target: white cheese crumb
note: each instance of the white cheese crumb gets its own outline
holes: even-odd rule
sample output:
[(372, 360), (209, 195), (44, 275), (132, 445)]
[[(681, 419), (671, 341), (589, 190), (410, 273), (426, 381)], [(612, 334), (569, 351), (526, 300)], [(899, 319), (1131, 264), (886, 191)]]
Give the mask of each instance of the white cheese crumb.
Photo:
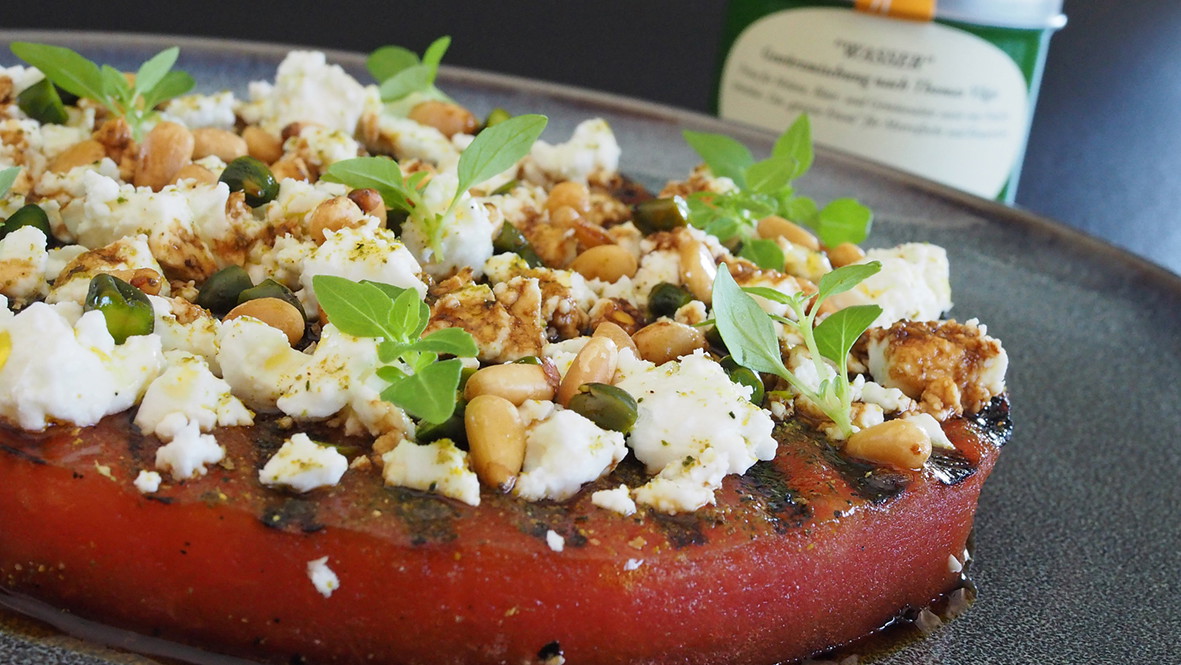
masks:
[(205, 474), (207, 465), (216, 464), (224, 458), (225, 449), (217, 443), (213, 435), (201, 433), (198, 422), (187, 420), (182, 414), (173, 413), (158, 426), (172, 440), (157, 450), (155, 461), (157, 470), (170, 472), (174, 480), (184, 480)]
[(602, 429), (580, 414), (571, 410), (557, 410), (552, 403), (527, 400), (520, 408), (521, 419), (526, 426), (526, 450), (522, 470), (513, 488), (514, 495), (533, 501), (547, 499), (559, 501), (568, 499), (580, 490), (583, 484), (593, 481), (611, 470), (626, 454), (627, 450), (622, 433)]
[(348, 459), (333, 447), (319, 444), (313, 441), (305, 433), (298, 433), (288, 439), (266, 463), (259, 473), (259, 479), (262, 484), (270, 486), (285, 486), (303, 494), (317, 488), (333, 486), (338, 483), (348, 467)]
[(927, 321), (940, 319), (942, 314), (952, 307), (949, 274), (950, 270), (946, 252), (942, 247), (927, 243), (909, 243), (886, 249), (871, 249), (860, 263), (879, 261), (882, 267), (880, 271), (866, 279), (849, 291), (830, 297), (828, 302), (841, 308), (861, 304), (879, 304), (883, 310), (872, 326), (885, 327), (899, 320)]
[(625, 516), (629, 516), (635, 513), (637, 509), (635, 501), (631, 498), (629, 488), (622, 484), (618, 488), (597, 491), (592, 494), (592, 503), (596, 506), (619, 513)]
[(535, 143), (529, 156), (539, 169), (555, 180), (570, 180), (585, 181), (593, 174), (599, 173), (610, 174), (618, 170), (621, 149), (608, 123), (602, 119), (595, 118), (583, 121), (576, 128), (568, 142), (554, 145), (540, 140)]
[(637, 569), (644, 563), (644, 559), (629, 558), (623, 567), (625, 571), (632, 571)]
[(312, 560), (307, 563), (307, 575), (318, 592), (326, 598), (330, 597), (334, 591), (338, 589), (340, 585), (339, 579), (335, 572), (327, 565), (328, 557), (325, 556), (318, 559)]
[(154, 493), (158, 491), (162, 481), (161, 475), (157, 471), (141, 470), (133, 481), (134, 485), (139, 492), (146, 494)]
[(546, 532), (546, 542), (550, 549), (555, 552), (561, 552), (564, 550), (565, 542), (565, 538), (553, 530), (551, 529)]
[(441, 439), (426, 445), (421, 445), (404, 439), (393, 449), (382, 455), (383, 475), (386, 484), (438, 493), (474, 506), (480, 503), (478, 478), (469, 466), (467, 453), (459, 449), (449, 439)]
[(904, 416), (903, 419), (908, 421), (918, 426), (926, 432), (929, 436), (933, 447), (948, 450), (954, 450), (955, 447), (947, 436), (939, 422), (932, 415), (925, 413), (917, 413)]

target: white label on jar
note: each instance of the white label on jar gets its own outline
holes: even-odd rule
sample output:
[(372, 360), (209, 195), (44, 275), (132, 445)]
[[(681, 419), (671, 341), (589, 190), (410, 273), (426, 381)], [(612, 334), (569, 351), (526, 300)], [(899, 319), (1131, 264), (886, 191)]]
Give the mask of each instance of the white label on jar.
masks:
[(1026, 82), (1015, 62), (996, 46), (974, 35), (944, 25), (870, 16), (843, 9), (813, 8), (778, 11), (750, 24), (735, 42), (723, 68), (719, 97), (720, 116), (782, 132), (800, 113), (808, 112), (816, 142), (878, 161), (985, 197), (996, 198), (1022, 155), (1027, 131), (1029, 99)]

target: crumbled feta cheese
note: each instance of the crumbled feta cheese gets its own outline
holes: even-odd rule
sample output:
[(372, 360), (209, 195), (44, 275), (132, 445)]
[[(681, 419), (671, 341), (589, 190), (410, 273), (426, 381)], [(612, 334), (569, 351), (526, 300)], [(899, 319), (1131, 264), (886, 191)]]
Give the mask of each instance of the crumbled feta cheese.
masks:
[(221, 374), (220, 366), (217, 362), (218, 347), (217, 342), (221, 322), (206, 310), (179, 298), (171, 299), (158, 296), (148, 296), (153, 308), (154, 316), (154, 334), (161, 338), (163, 351), (182, 351), (203, 358), (213, 374)]
[(910, 243), (887, 249), (870, 249), (861, 263), (879, 261), (882, 267), (880, 271), (861, 282), (850, 291), (831, 296), (828, 301), (841, 308), (862, 304), (877, 304), (884, 310), (872, 325), (883, 328), (898, 320), (930, 321), (938, 319), (952, 307), (948, 261), (945, 249), (928, 243)]
[(16, 304), (21, 305), (47, 294), (46, 271), (48, 259), (46, 235), (40, 230), (30, 225), (16, 229), (0, 239), (0, 291)]
[(471, 266), (474, 278), (482, 276), (484, 263), (493, 255), (492, 235), (493, 225), (484, 206), (464, 192), (459, 194), (459, 203), (447, 212), (457, 183), (453, 173), (436, 174), (424, 189), (423, 197), (429, 210), (438, 215), (446, 214), (433, 222), (440, 229), (436, 246), (432, 241), (428, 226), (413, 216), (402, 225), (402, 239), (427, 272), (437, 277), (447, 275), (462, 267)]
[(164, 354), (169, 365), (147, 388), (134, 421), (141, 430), (161, 436), (161, 423), (170, 415), (180, 412), (187, 420), (196, 422), (202, 431), (209, 431), (216, 427), (253, 425), (253, 417), (238, 398), (232, 395), (229, 384), (213, 375), (204, 359), (188, 353), (175, 351)]
[(554, 145), (538, 140), (533, 147), (529, 156), (539, 169), (554, 180), (568, 180), (585, 181), (592, 175), (598, 173), (609, 174), (617, 172), (621, 150), (609, 125), (605, 120), (595, 118), (581, 122), (576, 128), (568, 142)]
[(384, 152), (391, 152), (399, 156), (400, 160), (415, 159), (432, 164), (441, 170), (451, 169), (458, 162), (460, 151), (443, 133), (436, 128), (420, 124), (407, 118), (383, 114), (378, 118), (376, 130), (377, 134), (375, 147), (379, 147)]
[(238, 397), (249, 407), (262, 410), (274, 409), (277, 401), (290, 380), (312, 362), (311, 357), (292, 348), (284, 333), (252, 317), (238, 317), (222, 323), (218, 333), (218, 349), (217, 360), (225, 380), (231, 387), (234, 395)]
[(569, 498), (579, 491), (583, 484), (595, 480), (614, 468), (627, 452), (622, 433), (602, 429), (576, 411), (556, 409), (552, 402), (528, 400), (519, 407), (520, 418), (526, 427), (526, 448), (523, 466), (512, 491), (516, 496), (534, 501), (547, 499), (561, 501)]
[(626, 561), (624, 565), (624, 570), (629, 572), (638, 569), (644, 562), (644, 560), (640, 559), (631, 558)]
[(351, 133), (314, 125), (308, 125), (301, 130), (298, 136), (293, 136), (286, 141), (283, 147), (286, 154), (299, 156), (308, 164), (321, 172), (336, 162), (357, 157), (360, 146), (352, 137)]
[(67, 314), (80, 312), (80, 307), (62, 308), (37, 301), (14, 316), (0, 318), (0, 339), (6, 338), (11, 351), (0, 365), (0, 417), (29, 430), (41, 430), (52, 422), (67, 422), (82, 426), (94, 425), (103, 417), (130, 408), (163, 367), (163, 358), (159, 338), (150, 335), (129, 337), (124, 344), (116, 345), (107, 330), (104, 315), (97, 310), (83, 314), (73, 323)]
[(317, 488), (333, 486), (337, 484), (348, 467), (348, 459), (335, 448), (314, 442), (305, 433), (298, 433), (288, 439), (272, 457), (268, 460), (259, 473), (259, 479), (262, 484), (270, 486), (285, 486), (302, 494)]
[[(80, 304), (84, 303), (91, 279), (99, 273), (120, 270), (150, 269), (162, 275), (162, 269), (155, 259), (145, 235), (134, 235), (121, 238), (105, 246), (79, 254), (62, 269), (65, 279), (58, 279), (45, 301), (51, 303), (73, 302)], [(161, 293), (168, 293), (164, 288)], [(162, 287), (168, 284), (164, 281)]]
[(361, 229), (345, 228), (335, 232), (329, 232), (325, 241), (305, 259), (300, 281), (306, 290), (304, 297), (306, 306), (314, 308), (314, 297), (313, 278), (317, 275), (333, 275), (357, 281), (368, 280), (416, 290), (422, 297), (426, 292), (426, 286), (418, 276), (421, 271), (418, 261), (392, 231), (385, 229)]
[(565, 542), (565, 538), (553, 530), (551, 529), (546, 531), (546, 541), (549, 548), (555, 552), (561, 552), (564, 550)]
[(768, 413), (749, 402), (750, 388), (730, 381), (722, 367), (699, 351), (682, 359), (646, 369), (630, 370), (615, 384), (633, 396), (638, 402), (638, 417), (627, 442), (649, 473), (660, 475), (633, 493), (637, 503), (650, 505), (665, 512), (689, 511), (713, 502), (713, 494), (726, 474), (744, 472), (758, 460), (770, 460), (778, 446), (771, 434), (773, 423)]
[(158, 491), (162, 481), (161, 475), (157, 471), (141, 470), (133, 481), (134, 485), (138, 491), (144, 494), (154, 493)]
[(47, 260), (45, 266), (45, 277), (46, 281), (51, 282), (55, 281), (60, 275), (68, 264), (72, 262), (79, 256), (89, 250), (85, 246), (74, 244), (47, 250)]
[(338, 576), (327, 564), (329, 557), (325, 556), (318, 559), (312, 560), (307, 563), (307, 573), (309, 578), (318, 592), (326, 598), (330, 597), (335, 590), (339, 588), (340, 584)]
[(283, 412), (300, 420), (323, 419), (333, 415), (352, 402), (356, 396), (366, 399), (377, 397), (380, 389), (385, 386), (375, 378), (375, 368), (379, 366), (376, 339), (354, 337), (341, 332), (331, 323), (323, 328), (320, 340), (311, 355), (311, 361), (294, 374), (281, 380), (281, 393), (275, 405)]
[(277, 136), (287, 124), (301, 121), (352, 134), (356, 131), (361, 114), (377, 105), (376, 89), (367, 89), (350, 76), (338, 65), (328, 63), (324, 53), (312, 51), (291, 51), (277, 68), (274, 84), (253, 81), (248, 87), (250, 101), (238, 108), (238, 112), (247, 122), (259, 125)]
[(902, 419), (910, 422), (916, 425), (926, 432), (929, 436), (931, 441), (932, 447), (947, 450), (954, 450), (955, 447), (947, 436), (939, 422), (932, 415), (925, 413), (903, 415)]
[(441, 439), (426, 445), (421, 445), (405, 439), (393, 449), (382, 455), (384, 481), (387, 485), (400, 486), (437, 493), (474, 506), (480, 503), (479, 482), (475, 473), (470, 469), (468, 453), (458, 448), (448, 439)]
[(160, 119), (179, 123), (191, 129), (210, 127), (225, 130), (233, 130), (237, 121), (234, 109), (238, 102), (232, 91), (222, 91), (211, 95), (197, 94), (185, 95), (169, 101), (165, 106)]
[(169, 443), (157, 449), (155, 460), (157, 470), (169, 472), (176, 481), (189, 479), (206, 473), (206, 467), (221, 461), (225, 455), (225, 449), (218, 444), (214, 436), (209, 434), (202, 434), (198, 422), (186, 419), (181, 413), (173, 413), (161, 423), (160, 429), (164, 434), (161, 439), (170, 439)]
[(621, 484), (618, 488), (597, 491), (592, 494), (592, 503), (596, 506), (619, 513), (625, 516), (629, 516), (635, 513), (637, 509), (635, 502), (630, 495), (630, 491), (627, 486)]

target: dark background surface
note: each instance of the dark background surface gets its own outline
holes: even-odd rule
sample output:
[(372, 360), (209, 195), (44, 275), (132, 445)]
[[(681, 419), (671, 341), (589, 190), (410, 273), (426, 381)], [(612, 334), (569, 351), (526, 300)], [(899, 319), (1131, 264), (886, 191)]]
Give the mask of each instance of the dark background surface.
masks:
[[(444, 63), (599, 89), (704, 112), (710, 111), (725, 3), (676, 0), (549, 3), (525, 0), (479, 3), (445, 0), (427, 3), (338, 1), (325, 3), (210, 0), (202, 3), (48, 2), (8, 3), (0, 12), (0, 27), (128, 31), (238, 38), (359, 51), (393, 43), (420, 50), (438, 35), (451, 34), (454, 40)], [(1116, 243), (1181, 274), (1181, 41), (1181, 2), (1166, 0), (1066, 0), (1067, 27), (1053, 39), (1017, 199), (1018, 205)]]

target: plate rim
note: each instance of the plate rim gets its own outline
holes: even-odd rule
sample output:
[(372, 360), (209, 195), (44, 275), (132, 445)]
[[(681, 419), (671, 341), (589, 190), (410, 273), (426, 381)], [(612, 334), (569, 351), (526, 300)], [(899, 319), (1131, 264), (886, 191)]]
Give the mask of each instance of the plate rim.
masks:
[[(1018, 206), (1011, 206), (950, 187), (838, 149), (817, 145), (815, 151), (838, 168), (863, 172), (877, 179), (883, 179), (951, 205), (974, 211), (991, 220), (1054, 236), (1109, 265), (1113, 262), (1134, 273), (1136, 279), (1152, 281), (1155, 287), (1172, 291), (1181, 298), (1181, 275), (1100, 237)], [(719, 118), (697, 111), (585, 87), (466, 67), (441, 65), (440, 78), (457, 83), (529, 92), (565, 101), (600, 106), (653, 120), (720, 131), (768, 146), (776, 139), (775, 134), (767, 130)], [(185, 47), (209, 51), (232, 49), (261, 56), (281, 58), (289, 50), (315, 50), (323, 52), (332, 61), (363, 68), (366, 53), (285, 42), (141, 32), (0, 28), (0, 42), (26, 41), (71, 42), (108, 46), (98, 42), (113, 39), (130, 46), (143, 47), (176, 45), (184, 52)]]

